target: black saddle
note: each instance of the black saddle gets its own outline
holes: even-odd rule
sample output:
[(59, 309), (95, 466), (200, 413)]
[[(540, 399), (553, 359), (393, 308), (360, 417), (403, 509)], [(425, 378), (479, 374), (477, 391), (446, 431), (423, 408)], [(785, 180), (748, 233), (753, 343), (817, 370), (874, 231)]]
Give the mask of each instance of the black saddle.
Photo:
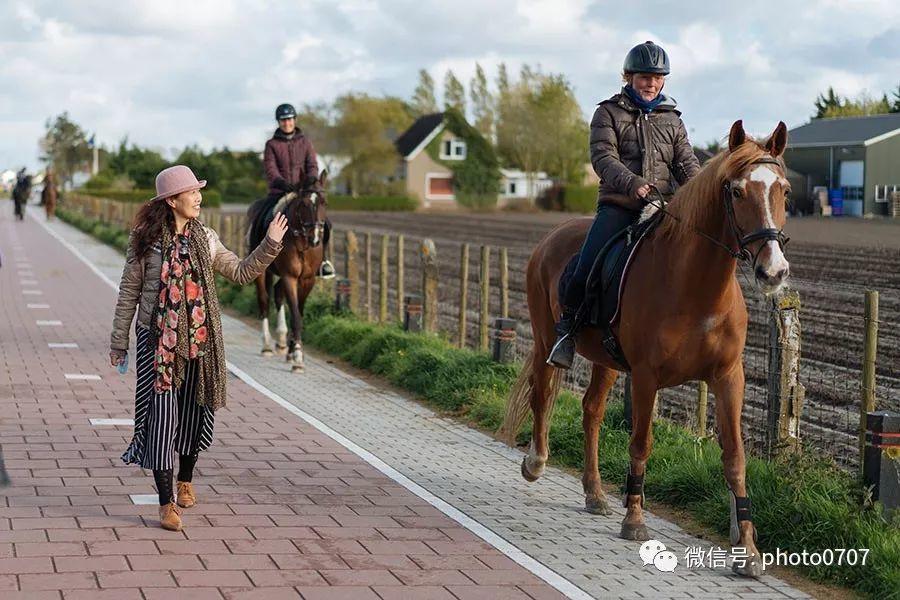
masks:
[[(576, 315), (576, 326), (599, 328), (604, 332), (604, 346), (610, 356), (626, 370), (630, 372), (630, 368), (613, 329), (619, 318), (620, 303), (628, 270), (642, 241), (657, 225), (663, 215), (658, 212), (645, 221), (633, 224), (616, 233), (605, 245), (598, 254), (590, 273), (586, 286), (584, 302)], [(579, 256), (575, 254), (569, 262), (560, 278), (558, 286), (560, 298), (565, 297), (565, 290), (576, 268)]]

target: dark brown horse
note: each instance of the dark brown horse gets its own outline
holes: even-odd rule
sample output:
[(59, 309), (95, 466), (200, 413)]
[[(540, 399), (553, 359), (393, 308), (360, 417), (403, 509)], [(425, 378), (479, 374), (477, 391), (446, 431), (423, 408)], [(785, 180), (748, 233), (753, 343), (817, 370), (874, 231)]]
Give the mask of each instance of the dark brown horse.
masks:
[[(277, 313), (278, 350), (286, 352), (286, 360), (292, 362), (292, 372), (302, 372), (304, 368), (301, 336), (303, 328), (303, 312), (306, 299), (313, 288), (324, 256), (323, 237), (325, 224), (327, 172), (323, 172), (319, 179), (299, 192), (288, 193), (276, 205), (275, 212), (283, 212), (288, 220), (288, 231), (284, 239), (284, 247), (278, 256), (256, 281), (259, 316), (262, 323), (263, 355), (272, 355), (273, 351), (268, 319), (270, 295), (276, 275), (278, 279), (274, 286), (274, 296)], [(248, 219), (252, 226), (255, 219), (261, 218), (255, 204), (249, 209)], [(285, 299), (291, 314), (291, 328), (288, 332), (285, 315)]]
[[(782, 252), (785, 203), (790, 190), (781, 159), (787, 140), (786, 126), (781, 122), (767, 141), (761, 144), (746, 136), (740, 120), (731, 127), (728, 149), (714, 158), (674, 196), (660, 225), (643, 243), (633, 262), (622, 294), (620, 316), (615, 330), (632, 371), (632, 434), (629, 448), (630, 462), (621, 537), (634, 540), (650, 539), (643, 517), (643, 477), (652, 446), (651, 417), (657, 390), (691, 381), (706, 381), (716, 397), (716, 416), (725, 477), (731, 493), (731, 543), (746, 547), (753, 558), (732, 568), (740, 574), (756, 576), (762, 573), (745, 481), (745, 459), (740, 422), (745, 384), (742, 360), (748, 317), (745, 302), (736, 274), (738, 260), (751, 261), (757, 286), (767, 295), (778, 293), (788, 274), (788, 264)], [(529, 451), (522, 464), (522, 475), (531, 482), (542, 475), (547, 460), (549, 419), (559, 386), (559, 373), (545, 362), (556, 336), (554, 324), (560, 313), (557, 283), (570, 258), (579, 250), (592, 220), (577, 218), (554, 229), (534, 250), (527, 268), (527, 294), (534, 339), (534, 350), (509, 398), (503, 431), (511, 440), (531, 409), (533, 416), (533, 433)], [(583, 482), (586, 508), (594, 514), (610, 514), (598, 469), (598, 435), (609, 393), (620, 369), (605, 351), (600, 331), (588, 328), (578, 336), (577, 351), (592, 364), (591, 380), (583, 398), (584, 465)]]
[(54, 219), (58, 195), (58, 191), (55, 182), (55, 177), (51, 169), (48, 168), (45, 175), (44, 183), (44, 187), (42, 191), (42, 203), (44, 207), (48, 221)]

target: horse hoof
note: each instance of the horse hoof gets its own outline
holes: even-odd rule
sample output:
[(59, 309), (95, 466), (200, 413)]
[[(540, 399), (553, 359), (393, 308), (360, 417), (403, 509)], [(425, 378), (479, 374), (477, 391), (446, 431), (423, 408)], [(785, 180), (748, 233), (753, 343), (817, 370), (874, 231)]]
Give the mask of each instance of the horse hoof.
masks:
[(261, 355), (265, 357), (269, 357), (273, 356), (274, 353), (273, 353), (272, 349), (264, 349), (261, 351)]
[(596, 515), (609, 515), (613, 513), (604, 497), (590, 496), (586, 496), (585, 501), (585, 508), (588, 513)]
[(749, 577), (758, 578), (762, 576), (763, 571), (759, 556), (754, 556), (743, 559), (743, 565), (738, 561), (732, 563), (732, 571), (737, 575), (744, 577)]
[(524, 479), (528, 482), (533, 482), (537, 481), (539, 477), (531, 474), (528, 470), (526, 464), (527, 457), (522, 459), (521, 468), (521, 473)]
[(305, 371), (305, 367), (302, 365), (292, 365), (291, 372), (294, 373), (302, 373)]
[(621, 528), (620, 537), (623, 539), (635, 541), (646, 541), (651, 539), (648, 530), (644, 524), (633, 524), (623, 523)]

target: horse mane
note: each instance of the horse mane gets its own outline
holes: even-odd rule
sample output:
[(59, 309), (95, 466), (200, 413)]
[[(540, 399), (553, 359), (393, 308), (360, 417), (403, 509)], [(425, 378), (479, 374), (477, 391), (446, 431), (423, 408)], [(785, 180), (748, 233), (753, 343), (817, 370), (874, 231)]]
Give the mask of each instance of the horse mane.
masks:
[[(672, 218), (664, 218), (659, 228), (661, 234), (674, 238), (692, 234), (691, 229), (682, 225), (687, 224), (700, 228), (711, 220), (719, 218), (722, 211), (721, 199), (724, 182), (739, 178), (756, 161), (764, 157), (773, 158), (763, 143), (748, 137), (746, 141), (732, 151), (723, 150), (709, 160), (693, 178), (677, 190), (667, 209), (681, 219), (681, 223)], [(784, 168), (783, 161), (778, 157), (779, 164)]]

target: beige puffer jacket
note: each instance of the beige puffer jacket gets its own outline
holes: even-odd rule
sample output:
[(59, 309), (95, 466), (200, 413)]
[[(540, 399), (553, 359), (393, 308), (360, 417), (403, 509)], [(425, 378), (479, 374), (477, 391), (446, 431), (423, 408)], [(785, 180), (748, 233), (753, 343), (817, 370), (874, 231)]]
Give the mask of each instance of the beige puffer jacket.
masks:
[[(119, 293), (114, 315), (110, 346), (111, 350), (127, 350), (129, 343), (129, 331), (137, 307), (138, 316), (137, 324), (149, 329), (154, 307), (158, 301), (162, 260), (161, 251), (158, 244), (149, 250), (142, 260), (136, 259), (130, 245), (126, 254), (126, 259), (119, 287)], [(239, 285), (245, 285), (260, 275), (275, 260), (283, 245), (266, 236), (256, 249), (242, 260), (223, 245), (215, 231), (204, 225), (210, 247), (210, 255), (213, 261), (213, 270)]]

